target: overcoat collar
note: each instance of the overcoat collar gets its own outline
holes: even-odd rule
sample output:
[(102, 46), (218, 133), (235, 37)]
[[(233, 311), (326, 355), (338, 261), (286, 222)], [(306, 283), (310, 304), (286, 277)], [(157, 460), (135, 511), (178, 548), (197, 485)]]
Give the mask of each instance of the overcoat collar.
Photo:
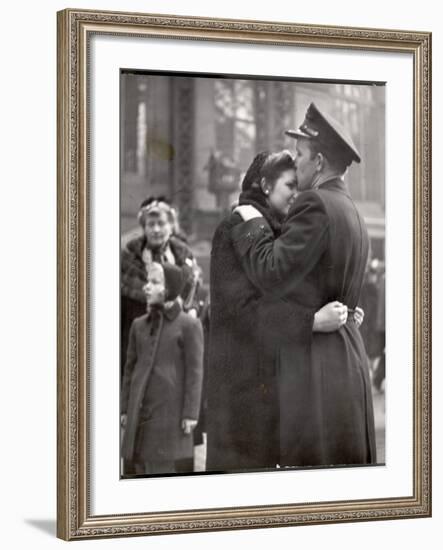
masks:
[(350, 196), (348, 185), (345, 182), (342, 177), (337, 176), (333, 176), (333, 177), (327, 180), (321, 184), (318, 188), (321, 189), (325, 189), (336, 190), (344, 193), (345, 195)]
[(280, 235), (282, 222), (284, 217), (278, 219), (277, 215), (271, 209), (263, 192), (259, 189), (253, 187), (253, 188), (241, 192), (239, 199), (239, 205), (246, 205), (246, 204), (254, 206), (263, 216), (266, 220), (275, 234)]
[[(185, 262), (186, 259), (189, 255), (189, 250), (186, 244), (183, 240), (173, 234), (169, 239), (167, 243), (175, 259), (174, 263), (181, 265)], [(140, 259), (142, 258), (143, 251), (147, 245), (146, 237), (143, 234), (129, 241), (126, 246), (126, 249)]]
[(167, 305), (164, 309), (164, 314), (166, 318), (170, 321), (174, 320), (179, 314), (181, 310), (182, 309), (178, 300), (177, 299), (168, 307)]
[[(182, 308), (178, 300), (176, 299), (171, 303), (167, 304), (163, 307), (156, 309), (169, 321), (174, 320), (179, 314)], [(146, 322), (150, 322), (151, 318), (149, 309), (145, 318)]]

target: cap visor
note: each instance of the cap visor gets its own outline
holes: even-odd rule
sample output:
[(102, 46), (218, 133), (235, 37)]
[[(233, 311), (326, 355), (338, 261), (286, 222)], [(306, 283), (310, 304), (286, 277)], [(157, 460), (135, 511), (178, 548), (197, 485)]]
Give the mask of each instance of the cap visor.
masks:
[(284, 132), (287, 135), (294, 138), (298, 138), (302, 137), (303, 138), (312, 139), (312, 136), (300, 130), (288, 130)]

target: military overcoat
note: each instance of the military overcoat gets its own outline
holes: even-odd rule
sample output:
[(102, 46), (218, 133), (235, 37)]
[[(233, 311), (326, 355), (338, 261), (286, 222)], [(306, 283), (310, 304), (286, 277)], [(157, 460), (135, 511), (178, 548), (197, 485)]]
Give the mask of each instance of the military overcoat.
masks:
[[(349, 314), (349, 322), (337, 331), (329, 333), (313, 333), (309, 323), (300, 323), (293, 341), (279, 347), (276, 359), (280, 393), (280, 457), (282, 466), (311, 466), (373, 463), (376, 459), (371, 386), (365, 349), (359, 330)], [(281, 236), (275, 240), (265, 218), (257, 218), (236, 226), (232, 234), (235, 249), (244, 271), (257, 288), (273, 294), (276, 300), (283, 300), (304, 311), (312, 314), (328, 302), (338, 300), (352, 309), (358, 305), (368, 254), (369, 240), (366, 227), (342, 178), (333, 178), (317, 189), (303, 192), (298, 195), (283, 226)]]

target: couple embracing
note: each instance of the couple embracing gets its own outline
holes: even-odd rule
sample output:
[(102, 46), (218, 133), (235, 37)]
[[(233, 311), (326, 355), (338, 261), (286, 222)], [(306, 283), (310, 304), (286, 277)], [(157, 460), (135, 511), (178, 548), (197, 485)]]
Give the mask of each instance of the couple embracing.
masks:
[(218, 227), (214, 235), (211, 256), (211, 329), (209, 342), (207, 471), (235, 471), (273, 468), (368, 464), (376, 462), (374, 424), (371, 387), (366, 353), (359, 329), (364, 313), (357, 308), (369, 250), (369, 240), (365, 224), (352, 200), (343, 176), (352, 162), (360, 162), (360, 156), (349, 134), (337, 121), (311, 104), (300, 129), (285, 132), (296, 139), (295, 161), (289, 152), (261, 153), (256, 156), (244, 177), (238, 206)]

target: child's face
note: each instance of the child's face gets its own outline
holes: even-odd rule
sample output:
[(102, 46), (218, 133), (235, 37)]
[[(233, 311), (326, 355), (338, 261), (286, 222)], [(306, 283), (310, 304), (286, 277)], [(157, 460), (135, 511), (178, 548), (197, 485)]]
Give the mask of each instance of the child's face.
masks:
[(147, 278), (147, 283), (144, 285), (143, 289), (145, 293), (147, 302), (148, 305), (163, 304), (165, 300), (165, 283), (164, 272), (162, 268), (154, 265), (150, 267), (149, 272)]

